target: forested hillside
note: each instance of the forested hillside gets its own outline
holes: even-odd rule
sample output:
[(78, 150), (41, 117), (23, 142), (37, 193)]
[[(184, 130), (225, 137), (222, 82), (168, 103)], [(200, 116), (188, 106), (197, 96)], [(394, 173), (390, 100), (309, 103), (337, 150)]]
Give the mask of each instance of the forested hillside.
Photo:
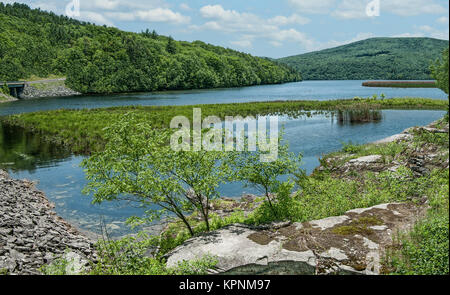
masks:
[(298, 69), (302, 74), (303, 79), (308, 80), (348, 80), (381, 79), (399, 80), (403, 79), (412, 80), (424, 80), (431, 79), (430, 74), (430, 65), (449, 45), (448, 41), (429, 38), (373, 38), (329, 49), (285, 58), (277, 60)]
[(67, 76), (66, 85), (75, 90), (85, 93), (100, 93), (227, 87), (245, 86), (263, 84), (272, 84), (302, 80), (300, 74), (288, 66), (232, 50), (207, 44), (200, 41), (191, 42), (180, 42), (147, 30), (139, 34), (121, 31), (119, 29), (82, 22), (39, 10), (33, 10), (23, 4), (0, 4), (0, 81), (22, 79), (34, 75), (44, 78), (51, 74)]

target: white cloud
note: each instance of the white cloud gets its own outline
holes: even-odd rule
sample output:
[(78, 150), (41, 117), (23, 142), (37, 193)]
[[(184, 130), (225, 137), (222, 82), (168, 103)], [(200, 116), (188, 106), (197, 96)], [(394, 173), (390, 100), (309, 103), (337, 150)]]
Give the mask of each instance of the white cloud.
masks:
[(437, 3), (433, 0), (382, 0), (381, 5), (381, 14), (384, 11), (388, 11), (394, 14), (402, 16), (411, 16), (423, 14), (437, 14), (448, 13), (448, 10), (441, 5)]
[(424, 26), (419, 26), (418, 29), (419, 31), (424, 33), (424, 35), (430, 37), (438, 39), (443, 39), (448, 40), (449, 38), (449, 31), (448, 26), (446, 30), (440, 30), (432, 27), (428, 25), (422, 25)]
[(144, 11), (137, 11), (136, 13), (140, 20), (148, 22), (163, 22), (177, 24), (185, 24), (190, 22), (190, 17), (181, 14), (173, 11), (169, 9), (161, 8), (157, 8)]
[(428, 25), (423, 25), (419, 26), (414, 26), (414, 32), (409, 32), (401, 34), (395, 35), (392, 37), (428, 37), (445, 40), (449, 40), (449, 31), (448, 26), (446, 29), (442, 30), (437, 29)]
[(436, 21), (441, 24), (448, 26), (449, 24), (449, 18), (447, 16), (443, 16), (443, 17), (438, 18)]
[[(114, 10), (118, 8), (120, 4), (121, 4), (119, 0), (93, 0), (95, 1), (91, 2), (93, 6), (100, 9), (109, 10)], [(82, 4), (81, 5), (85, 4), (81, 1)]]
[(189, 5), (185, 3), (182, 3), (179, 5), (180, 9), (187, 11), (191, 11), (192, 9)]
[(276, 16), (268, 20), (269, 23), (281, 26), (292, 24), (297, 24), (304, 25), (310, 22), (310, 19), (301, 16), (297, 14), (292, 14), (292, 15), (288, 17), (284, 16)]
[(273, 39), (277, 41), (292, 41), (300, 43), (306, 48), (309, 49), (314, 47), (315, 43), (315, 42), (307, 38), (306, 34), (305, 34), (294, 29), (290, 29), (286, 30), (283, 30), (276, 32), (271, 33), (272, 40)]
[(267, 20), (251, 13), (242, 13), (235, 10), (226, 10), (220, 5), (205, 5), (200, 10), (201, 17), (210, 20), (199, 26), (190, 26), (195, 30), (213, 30), (228, 33), (246, 35), (244, 39), (242, 35), (240, 40), (231, 42), (231, 44), (241, 47), (247, 47), (251, 46), (249, 39), (254, 39), (256, 38), (266, 40), (272, 45), (281, 46), (283, 42), (294, 42), (298, 43), (305, 48), (310, 48), (314, 42), (308, 38), (305, 34), (294, 29), (282, 29), (279, 27), (291, 24), (306, 24), (309, 20), (297, 14), (289, 16), (276, 16)]
[(369, 2), (370, 4), (370, 1), (366, 0), (342, 0), (336, 9), (330, 14), (333, 16), (337, 18), (344, 19), (359, 19), (366, 18), (370, 17), (366, 14), (366, 7)]
[[(127, 12), (141, 10), (145, 10), (157, 8), (169, 8), (169, 5), (163, 0), (152, 0), (140, 1), (118, 0), (80, 0), (81, 8), (85, 10), (96, 10), (100, 9), (107, 10), (112, 10), (118, 12)], [(69, 0), (65, 1), (69, 2)]]
[(241, 40), (237, 41), (231, 41), (230, 43), (233, 45), (243, 48), (252, 48), (252, 41), (248, 40)]
[(125, 21), (133, 21), (136, 19), (136, 15), (134, 13), (126, 12), (107, 12), (105, 13), (106, 17), (107, 17), (114, 20)]
[(270, 41), (269, 43), (275, 47), (280, 47), (284, 44), (283, 43), (276, 41)]
[[(368, 18), (365, 12), (366, 6), (372, 0), (288, 0), (289, 3), (301, 13), (322, 14), (326, 14), (331, 13), (332, 16), (342, 19), (355, 19)], [(380, 4), (381, 14), (387, 12), (402, 16), (411, 16), (423, 14), (437, 14), (448, 13), (448, 10), (441, 4), (435, 0), (380, 0)]]
[(289, 0), (289, 3), (293, 6), (298, 9), (298, 11), (302, 13), (306, 13), (325, 14), (329, 12), (332, 7), (335, 3), (335, 0)]
[(80, 14), (80, 15), (79, 19), (84, 21), (91, 22), (96, 24), (103, 25), (114, 26), (114, 24), (109, 20), (101, 14), (97, 13), (98, 12), (86, 11), (82, 11)]
[[(81, 10), (78, 19), (91, 22), (102, 25), (104, 24), (112, 26), (114, 21), (134, 21), (138, 20), (148, 22), (163, 22), (173, 24), (186, 24), (190, 22), (190, 17), (170, 9), (170, 5), (163, 0), (130, 1), (126, 0), (80, 0), (80, 6)], [(48, 1), (40, 0), (42, 2), (24, 1), (34, 8), (39, 8), (64, 15), (65, 7), (71, 0), (46, 0)], [(182, 9), (188, 6), (180, 6)]]

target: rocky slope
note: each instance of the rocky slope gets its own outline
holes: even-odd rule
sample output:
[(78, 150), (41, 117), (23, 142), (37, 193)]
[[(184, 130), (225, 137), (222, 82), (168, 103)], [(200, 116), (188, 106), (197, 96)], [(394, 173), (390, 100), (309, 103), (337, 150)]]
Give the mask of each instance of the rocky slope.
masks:
[(69, 261), (74, 263), (73, 267), (79, 270), (87, 264), (88, 259), (95, 260), (95, 250), (92, 242), (81, 234), (72, 226), (56, 215), (53, 209), (53, 205), (48, 201), (43, 193), (37, 190), (32, 182), (11, 179), (6, 172), (0, 170), (0, 272), (10, 274), (39, 274), (39, 267), (52, 261), (56, 258), (64, 255)]

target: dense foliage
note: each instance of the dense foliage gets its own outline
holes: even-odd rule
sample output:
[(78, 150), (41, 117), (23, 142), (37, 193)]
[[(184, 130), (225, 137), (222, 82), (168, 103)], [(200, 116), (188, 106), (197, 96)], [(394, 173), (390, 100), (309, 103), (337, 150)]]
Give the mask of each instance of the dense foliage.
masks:
[(191, 43), (175, 41), (171, 38), (146, 31), (139, 34), (121, 31), (117, 29), (78, 21), (39, 10), (32, 10), (24, 4), (0, 4), (0, 80), (15, 80), (33, 75), (44, 77), (54, 74), (67, 76), (66, 85), (75, 90), (85, 93), (102, 93), (175, 89), (187, 89), (229, 87), (279, 83), (297, 81), (301, 79), (299, 73), (285, 65), (247, 54), (197, 41)]
[(443, 53), (441, 58), (436, 61), (431, 67), (432, 74), (433, 78), (437, 80), (437, 86), (446, 93), (449, 94), (449, 48), (447, 48)]
[(431, 79), (429, 66), (443, 50), (449, 46), (448, 41), (428, 38), (373, 38), (360, 41), (330, 49), (284, 58), (277, 60), (294, 67), (302, 73), (302, 77), (306, 80), (356, 80), (373, 79), (380, 80), (384, 79), (397, 80), (403, 79), (410, 80), (426, 80)]

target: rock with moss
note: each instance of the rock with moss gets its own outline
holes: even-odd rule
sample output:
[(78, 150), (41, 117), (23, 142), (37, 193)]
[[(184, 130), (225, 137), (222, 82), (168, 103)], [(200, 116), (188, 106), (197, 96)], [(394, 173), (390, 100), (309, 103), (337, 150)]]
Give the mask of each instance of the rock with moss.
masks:
[(167, 255), (167, 263), (169, 267), (183, 261), (191, 261), (208, 254), (218, 258), (217, 268), (213, 271), (230, 274), (382, 274), (382, 260), (384, 249), (390, 246), (396, 233), (410, 228), (426, 211), (427, 205), (417, 205), (406, 203), (390, 203), (363, 209), (357, 209), (349, 211), (344, 215), (301, 223), (287, 223), (265, 227), (254, 227), (246, 225), (236, 224), (190, 239)]

